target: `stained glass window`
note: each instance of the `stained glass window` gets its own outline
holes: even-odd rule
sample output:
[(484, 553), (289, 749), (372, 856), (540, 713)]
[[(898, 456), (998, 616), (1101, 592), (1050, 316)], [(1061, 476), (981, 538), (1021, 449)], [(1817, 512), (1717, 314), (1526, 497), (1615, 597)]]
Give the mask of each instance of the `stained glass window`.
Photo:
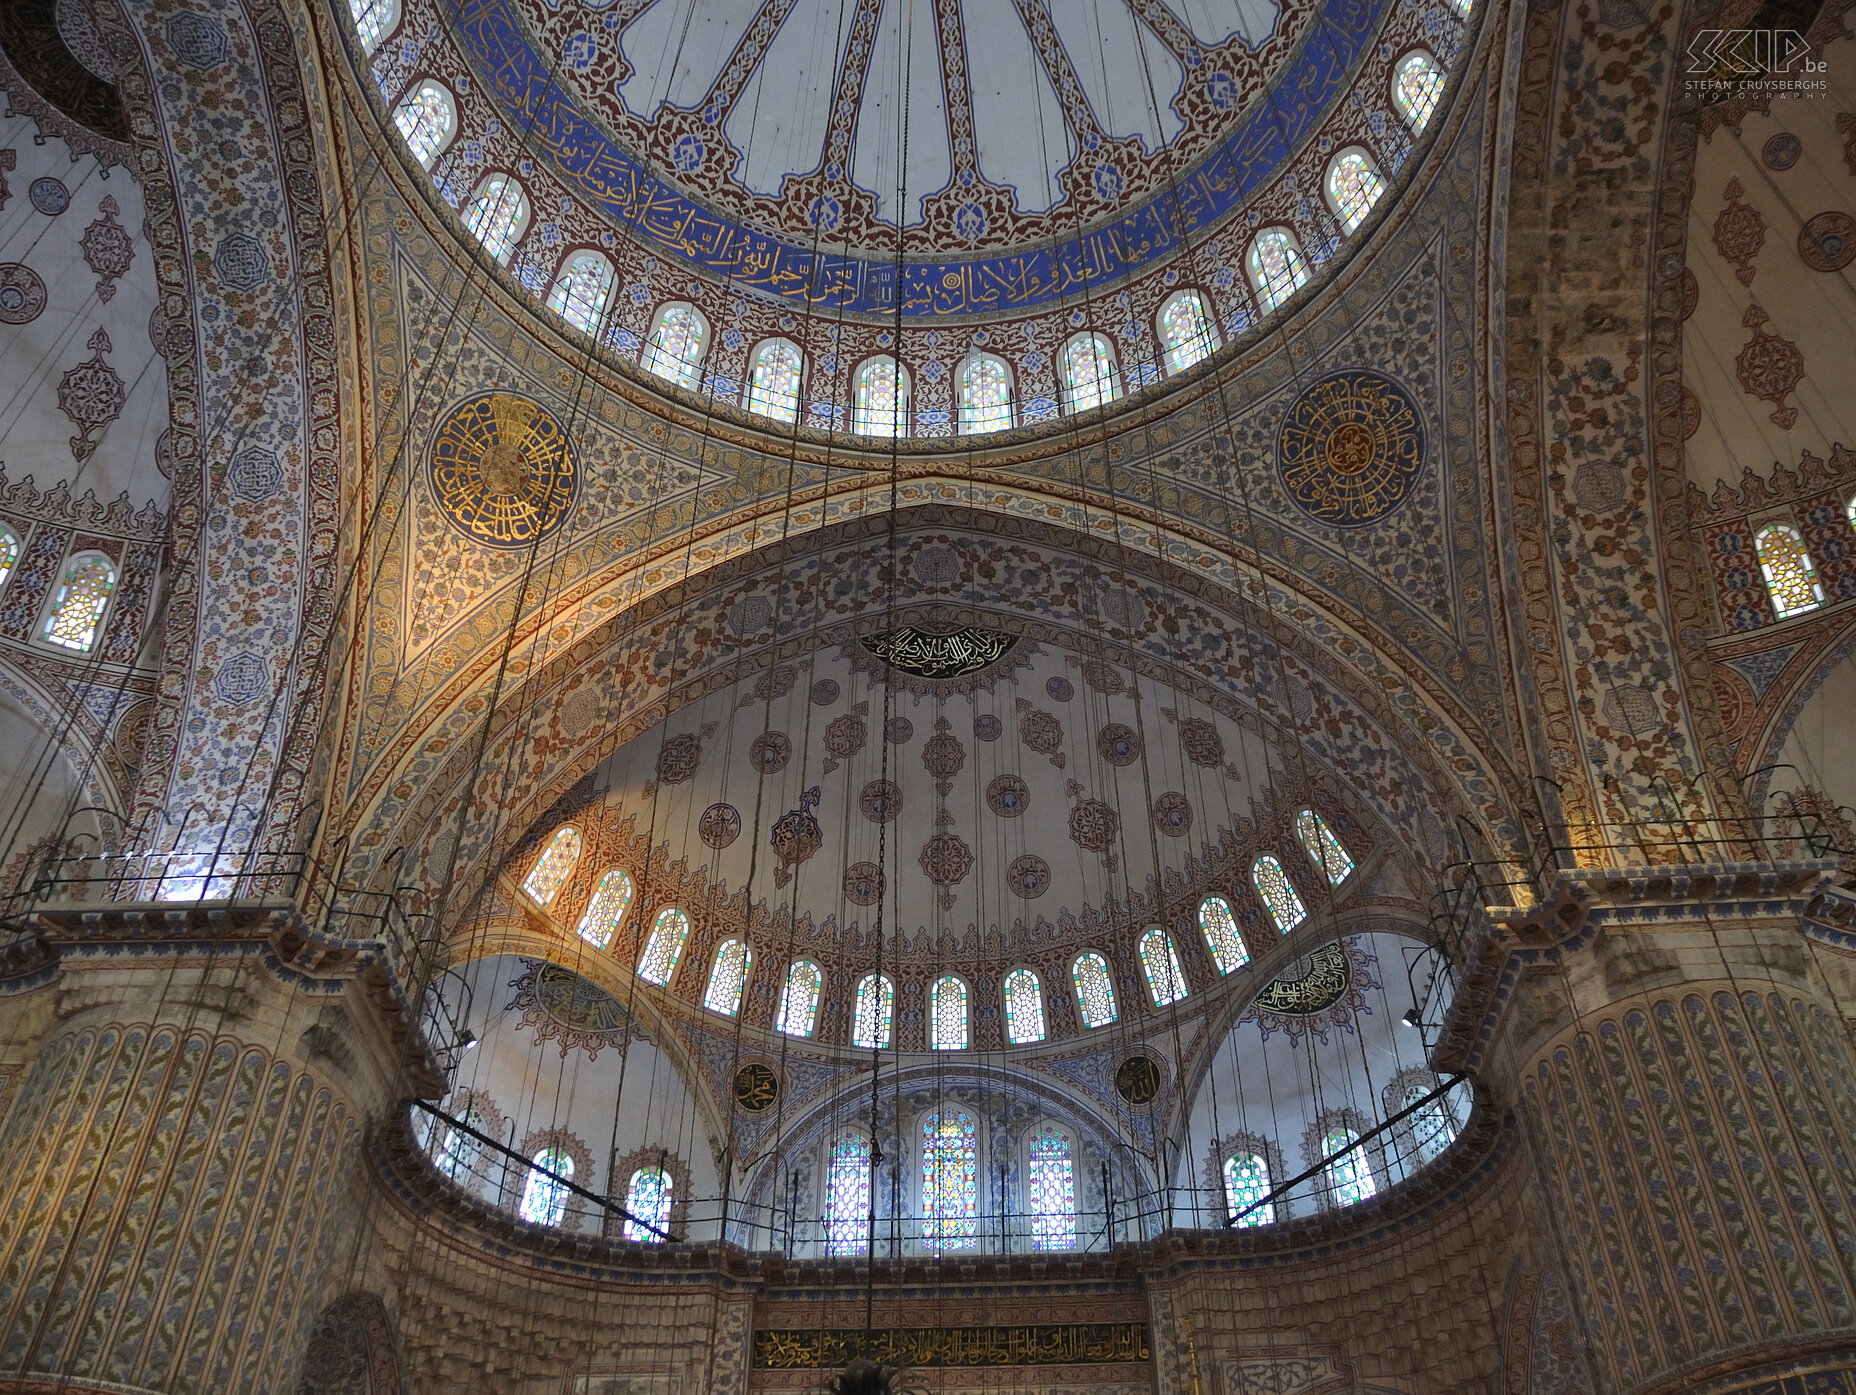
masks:
[(995, 356), (982, 354), (971, 357), (962, 370), (959, 393), (959, 428), (964, 435), (1008, 429), (1014, 424), (1010, 374), (1006, 364)]
[[(1444, 1098), (1440, 1096), (1420, 1106), (1408, 1117), (1418, 1166), (1434, 1161), (1453, 1141), (1456, 1135), (1455, 1124)], [(1401, 1109), (1413, 1107), (1436, 1087), (1434, 1082), (1415, 1081), (1405, 1087), (1400, 1104)]]
[(744, 940), (730, 939), (718, 946), (704, 1002), (705, 1008), (732, 1017), (739, 1008), (746, 976), (751, 965), (751, 950)]
[(1178, 292), (1167, 302), (1160, 315), (1161, 337), (1165, 352), (1165, 362), (1168, 373), (1177, 373), (1197, 363), (1212, 353), (1217, 347), (1215, 328), (1205, 312), (1200, 295), (1195, 289)]
[(1106, 960), (1095, 951), (1087, 951), (1077, 957), (1072, 970), (1075, 987), (1085, 1026), (1091, 1028), (1106, 1026), (1116, 1021), (1117, 1011), (1111, 974)]
[(1755, 539), (1756, 551), (1775, 612), (1781, 620), (1810, 611), (1823, 604), (1824, 594), (1808, 551), (1797, 529), (1788, 524), (1774, 523), (1761, 528)]
[(631, 1217), (623, 1223), (622, 1234), (626, 1240), (660, 1244), (669, 1228), (673, 1197), (673, 1179), (667, 1170), (660, 1166), (635, 1170), (629, 1182), (625, 1206)]
[(973, 1248), (977, 1240), (977, 1159), (975, 1118), (962, 1110), (928, 1113), (923, 1122), (922, 1201), (924, 1243), (932, 1250)]
[(549, 1226), (558, 1226), (564, 1216), (569, 1190), (562, 1179), (571, 1179), (574, 1169), (573, 1160), (564, 1150), (549, 1147), (536, 1155), (525, 1185), (519, 1208), (520, 1218), (530, 1223)]
[(1042, 1041), (1046, 1033), (1040, 980), (1034, 971), (1022, 968), (1007, 975), (1004, 981), (1004, 997), (1008, 1039), (1015, 1045)]
[(1326, 192), (1341, 221), (1344, 232), (1351, 233), (1360, 225), (1383, 192), (1384, 184), (1377, 170), (1364, 152), (1356, 148), (1343, 151), (1335, 157), (1329, 165), (1326, 180)]
[(619, 869), (611, 869), (602, 877), (579, 922), (578, 933), (587, 942), (602, 950), (608, 946), (632, 899), (633, 885), (627, 873)]
[(540, 906), (548, 906), (571, 874), (582, 850), (582, 838), (578, 829), (571, 825), (562, 825), (544, 846), (523, 882), (523, 891)]
[(931, 990), (931, 1046), (938, 1050), (964, 1049), (968, 1043), (968, 995), (966, 986), (959, 978), (949, 975), (936, 979)]
[(455, 107), (450, 93), (436, 82), (426, 81), (421, 83), (401, 101), (394, 114), (395, 123), (416, 160), (428, 168), (436, 156), (449, 140), (455, 127)]
[(826, 1254), (833, 1256), (862, 1255), (867, 1245), (871, 1200), (870, 1142), (864, 1134), (846, 1131), (833, 1141), (827, 1160), (825, 1198)]
[(47, 642), (77, 653), (87, 653), (95, 643), (116, 579), (115, 571), (108, 559), (96, 553), (84, 553), (69, 559), (42, 628), (42, 638)]
[(1279, 860), (1267, 854), (1258, 858), (1253, 866), (1253, 883), (1279, 931), (1286, 934), (1306, 918), (1306, 909)]
[(1107, 341), (1099, 335), (1084, 334), (1072, 339), (1065, 348), (1062, 359), (1062, 372), (1069, 409), (1073, 412), (1082, 412), (1111, 401), (1118, 395), (1115, 359)]
[(17, 561), (19, 552), (19, 543), (17, 537), (9, 530), (0, 527), (0, 586), (4, 585)]
[(707, 331), (706, 325), (699, 313), (689, 306), (670, 306), (662, 310), (646, 345), (642, 367), (654, 374), (692, 390), (698, 387)]
[(349, 0), (352, 19), (364, 52), (371, 54), (381, 39), (397, 25), (400, 9), (398, 0)]
[(529, 218), (528, 200), (519, 182), (505, 175), (497, 174), (486, 178), (465, 214), (465, 226), (497, 262), (506, 264)]
[(809, 1037), (813, 1031), (822, 985), (822, 973), (816, 965), (807, 960), (796, 960), (790, 965), (782, 996), (777, 1025), (781, 1032), (794, 1037)]
[[(1350, 1129), (1337, 1126), (1322, 1135), (1323, 1156), (1336, 1158), (1327, 1168), (1326, 1175), (1332, 1199), (1336, 1206), (1349, 1206), (1368, 1199), (1375, 1194), (1376, 1188), (1369, 1161), (1363, 1148), (1351, 1148), (1358, 1136)], [(1334, 1156), (1349, 1148), (1342, 1156)]]
[(887, 976), (872, 973), (859, 982), (856, 994), (853, 1041), (856, 1046), (866, 1048), (887, 1047), (890, 1042), (893, 1008), (893, 985)]
[(1156, 1006), (1165, 1006), (1187, 997), (1187, 986), (1174, 945), (1166, 932), (1158, 926), (1148, 929), (1139, 942), (1139, 952), (1151, 998)]
[(1199, 922), (1209, 948), (1221, 973), (1227, 974), (1247, 964), (1249, 957), (1229, 904), (1223, 897), (1209, 896), (1202, 902), (1199, 913)]
[(750, 376), (747, 403), (748, 409), (783, 422), (791, 423), (797, 419), (800, 398), (802, 357), (797, 347), (782, 339), (763, 344), (757, 351)]
[(1239, 1153), (1228, 1158), (1223, 1165), (1223, 1176), (1229, 1217), (1237, 1227), (1242, 1228), (1271, 1224), (1274, 1220), (1273, 1205), (1262, 1201), (1270, 1192), (1270, 1178), (1266, 1159), (1253, 1153)]
[[(483, 1146), (477, 1138), (460, 1130), (441, 1123), (443, 1134), (435, 1155), (435, 1164), (448, 1178), (467, 1184), (473, 1177)], [(479, 1132), (486, 1132), (484, 1119), (477, 1110), (468, 1110), (459, 1117), (459, 1122)]]
[(1351, 873), (1356, 865), (1344, 846), (1319, 814), (1311, 810), (1302, 810), (1296, 819), (1298, 837), (1309, 857), (1322, 870), (1331, 886), (1339, 886)]
[(1050, 1125), (1043, 1125), (1032, 1134), (1029, 1150), (1028, 1200), (1033, 1249), (1042, 1251), (1074, 1249), (1076, 1239), (1076, 1205), (1074, 1171), (1070, 1141), (1064, 1133)]
[(893, 437), (905, 434), (908, 426), (909, 392), (908, 378), (894, 358), (880, 357), (866, 363), (858, 370), (854, 394), (853, 430), (863, 435)]
[(1252, 242), (1248, 258), (1250, 275), (1264, 312), (1271, 312), (1286, 301), (1307, 281), (1309, 273), (1300, 248), (1292, 234), (1281, 228), (1270, 228), (1260, 232)]
[(1461, 18), (1468, 18), (1473, 9), (1473, 0), (1451, 0), (1452, 5)]
[(549, 294), (548, 307), (559, 314), (571, 325), (589, 334), (596, 333), (606, 309), (613, 277), (611, 266), (603, 256), (596, 252), (582, 251), (567, 257)]
[(1395, 69), (1392, 91), (1393, 102), (1414, 133), (1422, 131), (1435, 111), (1444, 83), (1444, 74), (1432, 54), (1419, 48), (1407, 55)]
[(661, 986), (667, 983), (675, 969), (690, 928), (690, 923), (686, 914), (673, 906), (658, 913), (638, 966), (638, 975), (647, 981)]

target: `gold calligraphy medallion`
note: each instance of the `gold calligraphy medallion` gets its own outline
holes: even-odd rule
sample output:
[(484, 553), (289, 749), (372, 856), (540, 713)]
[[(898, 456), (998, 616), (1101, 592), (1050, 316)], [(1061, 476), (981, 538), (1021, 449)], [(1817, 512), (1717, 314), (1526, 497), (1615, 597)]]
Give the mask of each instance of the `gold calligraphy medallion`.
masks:
[(577, 472), (564, 428), (555, 417), (533, 400), (513, 393), (491, 392), (464, 401), (451, 409), (439, 422), (430, 449), (429, 479), (433, 495), (449, 522), (472, 540), (494, 547), (527, 547), (553, 533), (566, 516), (577, 488)]
[(1349, 527), (1370, 524), (1388, 515), (1407, 499), (1423, 468), (1425, 449), (1423, 422), (1415, 400), (1404, 387), (1386, 375), (1364, 368), (1336, 372), (1310, 385), (1290, 404), (1278, 433), (1278, 459), (1282, 483), (1297, 506), (1320, 521)]

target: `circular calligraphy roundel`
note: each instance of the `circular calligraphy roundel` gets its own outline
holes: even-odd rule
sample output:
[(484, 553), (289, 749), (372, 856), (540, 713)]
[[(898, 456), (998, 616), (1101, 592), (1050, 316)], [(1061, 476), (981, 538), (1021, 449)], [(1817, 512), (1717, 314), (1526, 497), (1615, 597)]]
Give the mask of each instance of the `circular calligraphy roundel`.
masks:
[(1425, 463), (1425, 441), (1422, 417), (1410, 392), (1390, 377), (1372, 370), (1346, 369), (1329, 375), (1306, 388), (1290, 405), (1278, 433), (1278, 462), (1283, 484), (1296, 504), (1316, 520), (1345, 527), (1371, 524), (1393, 512), (1409, 495)]
[(436, 428), (430, 454), (430, 485), (441, 509), (450, 522), (473, 541), (495, 547), (513, 548), (531, 545), (555, 531), (565, 517), (577, 488), (577, 472), (564, 427), (555, 417), (533, 400), (513, 393), (493, 392), (471, 397), (446, 412)]

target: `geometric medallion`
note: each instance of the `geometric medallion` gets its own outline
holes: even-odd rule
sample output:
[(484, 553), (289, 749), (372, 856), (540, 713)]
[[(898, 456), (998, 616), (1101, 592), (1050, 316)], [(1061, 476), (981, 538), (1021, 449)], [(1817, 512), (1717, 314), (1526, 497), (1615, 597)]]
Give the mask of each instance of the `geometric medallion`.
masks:
[(441, 419), (434, 434), (429, 463), (431, 488), (442, 512), (468, 539), (493, 547), (512, 548), (528, 546), (550, 535), (564, 519), (576, 493), (577, 474), (565, 430), (554, 416), (531, 399), (507, 392), (488, 392), (463, 401)]
[(1309, 386), (1290, 404), (1278, 433), (1278, 461), (1282, 481), (1293, 502), (1318, 521), (1341, 526), (1362, 526), (1382, 519), (1406, 500), (1423, 467), (1425, 452), (1423, 419), (1408, 390), (1386, 375), (1364, 368), (1335, 372)]

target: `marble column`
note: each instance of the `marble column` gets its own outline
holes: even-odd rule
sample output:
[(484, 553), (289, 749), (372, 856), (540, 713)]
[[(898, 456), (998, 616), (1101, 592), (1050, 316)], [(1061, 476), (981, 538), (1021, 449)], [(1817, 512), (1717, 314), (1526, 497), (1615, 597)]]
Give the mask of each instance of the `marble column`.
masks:
[(293, 943), (284, 925), (162, 925), (158, 915), (123, 936), (56, 929), (46, 938), (58, 962), (25, 986), (0, 980), (0, 1010), (39, 1019), (47, 1029), (15, 1082), (0, 1131), (0, 1390), (231, 1392), (287, 1391), (314, 1317), (345, 1277), (336, 1271), (352, 1233), (358, 1143), (364, 1120), (423, 1082), (380, 1029), (380, 994), (365, 991), (353, 957), (305, 974), (284, 963), (279, 950)]
[(1492, 915), (1475, 944), (1440, 1063), (1481, 1068), (1496, 1092), (1512, 1102), (1529, 1143), (1546, 1233), (1532, 1237), (1538, 1260), (1561, 1270), (1582, 1332), (1585, 1364), (1595, 1392), (1790, 1390), (1769, 1380), (1856, 1368), (1856, 1055), (1821, 956), (1846, 952), (1808, 938), (1803, 912), (1823, 879), (1823, 868), (1721, 867), (1576, 874), (1564, 877), (1546, 906)]

